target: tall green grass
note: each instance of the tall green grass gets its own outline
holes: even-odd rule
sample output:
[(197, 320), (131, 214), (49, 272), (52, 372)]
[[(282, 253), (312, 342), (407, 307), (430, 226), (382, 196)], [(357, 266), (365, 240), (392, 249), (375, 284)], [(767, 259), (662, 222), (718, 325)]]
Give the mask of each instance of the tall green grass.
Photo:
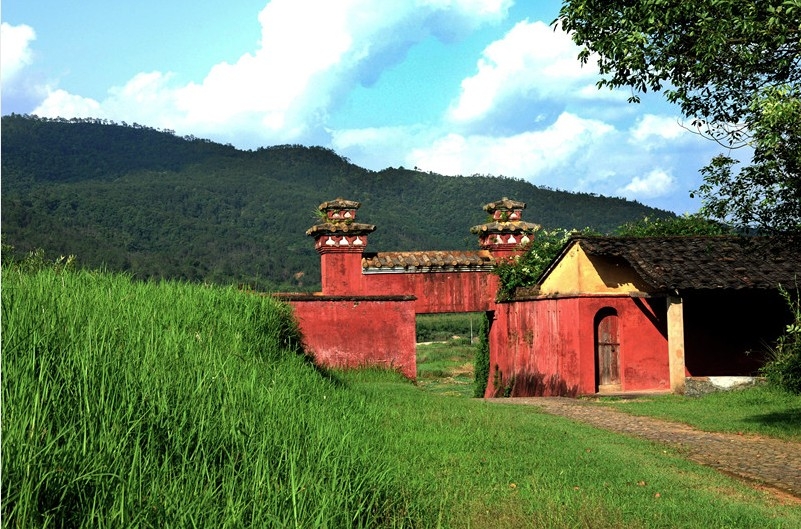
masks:
[(339, 527), (401, 525), (411, 516), (404, 497), (393, 487), (391, 468), (379, 465), (365, 452), (364, 440), (375, 422), (375, 409), (314, 368), (301, 353), (298, 333), (288, 307), (269, 298), (243, 294), (234, 290), (175, 283), (134, 283), (126, 276), (51, 268), (32, 272), (5, 265), (2, 278), (2, 441), (2, 510), (4, 527), (188, 527), (297, 526)]

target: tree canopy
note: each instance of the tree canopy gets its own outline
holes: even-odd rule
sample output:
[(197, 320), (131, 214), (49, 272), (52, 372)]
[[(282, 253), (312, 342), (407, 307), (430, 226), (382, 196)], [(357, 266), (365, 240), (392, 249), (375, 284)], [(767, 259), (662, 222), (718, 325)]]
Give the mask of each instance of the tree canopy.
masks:
[(668, 218), (653, 218), (645, 217), (637, 221), (624, 223), (615, 232), (615, 236), (626, 237), (642, 237), (691, 236), (707, 236), (730, 235), (735, 234), (731, 227), (707, 218), (700, 214), (686, 214), (680, 217)]
[(630, 102), (639, 102), (639, 95), (648, 91), (662, 91), (668, 101), (676, 103), (690, 122), (690, 127), (728, 148), (746, 147), (752, 160), (737, 173), (732, 170), (737, 161), (727, 155), (716, 157), (702, 172), (705, 181), (698, 191), (703, 200), (705, 213), (721, 220), (733, 220), (742, 225), (757, 226), (777, 231), (801, 231), (801, 67), (801, 0), (698, 0), (694, 2), (671, 0), (565, 0), (555, 24), (569, 33), (574, 41), (582, 47), (579, 58), (584, 64), (596, 59), (602, 77), (597, 86), (613, 88), (629, 87), (632, 91)]

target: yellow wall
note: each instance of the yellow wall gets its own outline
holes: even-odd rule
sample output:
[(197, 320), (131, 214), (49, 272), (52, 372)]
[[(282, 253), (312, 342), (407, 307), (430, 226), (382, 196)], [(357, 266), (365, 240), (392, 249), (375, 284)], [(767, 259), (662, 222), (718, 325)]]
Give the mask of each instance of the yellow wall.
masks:
[(544, 280), (539, 292), (546, 295), (589, 294), (602, 294), (613, 293), (617, 294), (643, 292), (648, 290), (647, 286), (630, 266), (624, 262), (605, 258), (588, 256), (576, 241), (570, 248)]

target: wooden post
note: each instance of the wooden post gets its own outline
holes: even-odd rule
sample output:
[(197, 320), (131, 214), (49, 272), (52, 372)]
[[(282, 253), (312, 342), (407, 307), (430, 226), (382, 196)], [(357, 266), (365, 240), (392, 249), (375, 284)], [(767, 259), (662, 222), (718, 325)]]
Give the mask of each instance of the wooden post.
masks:
[(669, 370), (671, 390), (675, 393), (683, 394), (685, 389), (685, 352), (683, 318), (683, 301), (681, 297), (675, 296), (667, 296), (667, 322), (668, 344)]

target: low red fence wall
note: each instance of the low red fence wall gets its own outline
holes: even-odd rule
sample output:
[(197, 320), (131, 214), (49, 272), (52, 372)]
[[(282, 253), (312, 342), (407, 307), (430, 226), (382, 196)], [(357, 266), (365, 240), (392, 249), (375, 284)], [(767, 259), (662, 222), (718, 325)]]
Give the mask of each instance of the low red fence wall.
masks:
[(407, 294), (415, 297), (415, 311), (419, 314), (479, 312), (489, 310), (498, 288), (498, 277), (490, 272), (436, 272), (438, 273), (365, 274), (362, 279), (365, 291), (373, 294), (390, 295)]
[(278, 298), (288, 302), (292, 307), (304, 338), (306, 350), (312, 355), (318, 365), (336, 368), (354, 368), (370, 366), (396, 370), (412, 380), (416, 379), (416, 322), (413, 296), (328, 296), (297, 294), (278, 294)]

